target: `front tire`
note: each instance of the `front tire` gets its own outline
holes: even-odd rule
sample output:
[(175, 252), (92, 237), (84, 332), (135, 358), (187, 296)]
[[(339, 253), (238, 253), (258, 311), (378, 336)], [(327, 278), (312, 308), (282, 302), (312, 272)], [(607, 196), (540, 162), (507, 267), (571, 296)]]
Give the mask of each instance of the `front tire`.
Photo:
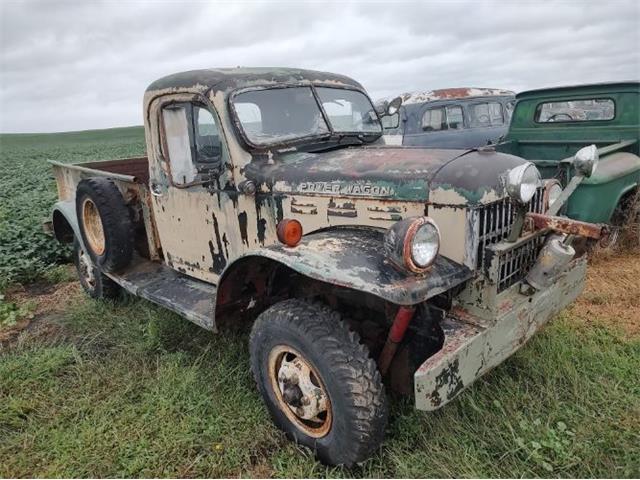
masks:
[(387, 418), (387, 400), (379, 371), (355, 332), (349, 330), (338, 314), (327, 307), (294, 299), (290, 299), (273, 305), (259, 316), (252, 329), (250, 340), (251, 364), (254, 378), (274, 421), (290, 438), (314, 450), (319, 459), (326, 464), (351, 466), (367, 459), (382, 444)]

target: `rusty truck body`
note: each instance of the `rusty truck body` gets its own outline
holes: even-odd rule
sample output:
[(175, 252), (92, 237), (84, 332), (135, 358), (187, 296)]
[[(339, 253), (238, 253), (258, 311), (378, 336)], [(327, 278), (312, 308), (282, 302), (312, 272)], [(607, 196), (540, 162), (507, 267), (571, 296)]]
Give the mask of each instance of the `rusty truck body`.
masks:
[(576, 230), (574, 221), (547, 216), (549, 183), (541, 181), (535, 166), (518, 157), (486, 150), (444, 150), (392, 147), (381, 144), (382, 122), (361, 84), (347, 77), (309, 70), (236, 68), (201, 70), (170, 75), (151, 84), (143, 97), (147, 157), (70, 165), (53, 163), (59, 194), (51, 222), (56, 239), (74, 243), (74, 256), (81, 284), (92, 297), (116, 296), (121, 288), (167, 308), (214, 332), (227, 322), (252, 321), (251, 366), (259, 389), (275, 422), (293, 439), (312, 448), (326, 463), (351, 465), (367, 458), (381, 444), (387, 417), (386, 387), (415, 394), (416, 408), (433, 411), (448, 403), (472, 382), (513, 353), (556, 313), (576, 298), (583, 287), (587, 259), (576, 256), (570, 244), (574, 235), (601, 237), (600, 225)]

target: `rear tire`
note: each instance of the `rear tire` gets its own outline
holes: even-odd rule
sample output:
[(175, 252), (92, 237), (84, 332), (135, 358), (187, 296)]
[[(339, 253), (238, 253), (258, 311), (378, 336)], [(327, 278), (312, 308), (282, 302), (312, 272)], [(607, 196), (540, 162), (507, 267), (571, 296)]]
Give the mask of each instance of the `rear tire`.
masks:
[(129, 264), (133, 255), (134, 243), (134, 232), (130, 212), (124, 201), (122, 195), (113, 181), (105, 178), (89, 178), (81, 181), (78, 185), (76, 193), (76, 212), (83, 243), (94, 264), (99, 266), (104, 272), (115, 272), (121, 270)]
[(85, 292), (91, 297), (95, 299), (113, 299), (118, 297), (121, 293), (121, 287), (107, 276), (100, 272), (98, 268), (93, 263), (88, 254), (84, 251), (77, 238), (74, 238), (73, 251), (73, 257), (80, 284)]
[(250, 339), (251, 364), (254, 378), (275, 423), (293, 440), (314, 450), (318, 458), (326, 464), (351, 466), (367, 459), (382, 443), (388, 413), (387, 400), (379, 371), (356, 333), (350, 330), (337, 313), (327, 307), (294, 299), (275, 304), (260, 315), (253, 326)]

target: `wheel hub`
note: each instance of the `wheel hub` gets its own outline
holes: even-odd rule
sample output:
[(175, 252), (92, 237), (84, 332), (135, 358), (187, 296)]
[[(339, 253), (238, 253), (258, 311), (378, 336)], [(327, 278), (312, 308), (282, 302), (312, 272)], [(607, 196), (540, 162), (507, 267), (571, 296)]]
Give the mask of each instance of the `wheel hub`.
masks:
[(105, 250), (105, 239), (103, 226), (97, 206), (90, 198), (85, 198), (82, 204), (82, 214), (83, 226), (88, 246), (97, 255), (102, 255)]
[(275, 393), (282, 410), (300, 428), (310, 436), (319, 437), (326, 435), (330, 429), (332, 417), (330, 401), (326, 390), (314, 368), (301, 354), (289, 347), (282, 346), (274, 348), (269, 357), (270, 370)]

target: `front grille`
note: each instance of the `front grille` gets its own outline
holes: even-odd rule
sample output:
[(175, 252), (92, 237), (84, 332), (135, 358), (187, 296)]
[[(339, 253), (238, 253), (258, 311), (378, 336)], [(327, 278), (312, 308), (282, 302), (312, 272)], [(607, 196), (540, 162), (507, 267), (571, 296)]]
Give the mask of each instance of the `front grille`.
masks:
[(496, 270), (497, 274), (496, 280), (498, 293), (513, 285), (523, 279), (535, 262), (541, 247), (544, 242), (544, 237), (538, 236), (515, 248), (497, 253), (497, 266)]
[[(478, 212), (479, 237), (478, 248), (478, 267), (482, 267), (485, 262), (486, 248), (507, 238), (511, 232), (512, 227), (514, 222), (517, 208), (513, 200), (509, 197), (497, 201), (483, 206)], [(543, 213), (544, 201), (544, 188), (540, 186), (527, 206), (529, 212), (539, 213)]]

